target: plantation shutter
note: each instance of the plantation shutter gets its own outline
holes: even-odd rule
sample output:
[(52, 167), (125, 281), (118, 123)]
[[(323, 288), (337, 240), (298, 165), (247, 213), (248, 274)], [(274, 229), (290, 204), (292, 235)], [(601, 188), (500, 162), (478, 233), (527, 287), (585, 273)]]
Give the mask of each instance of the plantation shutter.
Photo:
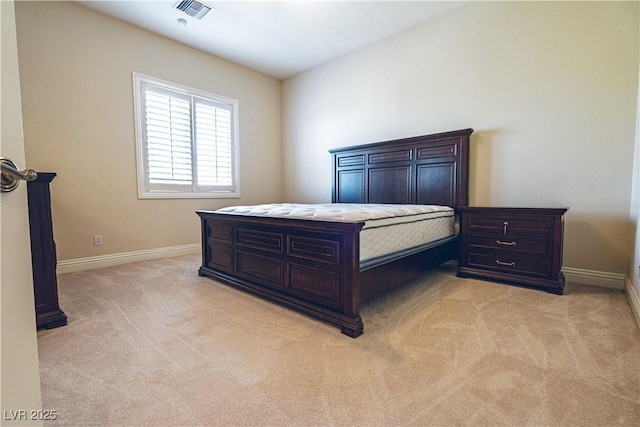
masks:
[(199, 98), (194, 98), (195, 112), (195, 123), (196, 129), (195, 136), (197, 155), (197, 178), (198, 186), (205, 190), (214, 186), (232, 189), (233, 180), (232, 121), (232, 108), (228, 105)]
[(140, 82), (140, 97), (142, 104), (142, 119), (141, 123), (143, 147), (142, 146), (145, 192), (214, 193), (232, 193), (236, 191), (235, 178), (235, 155), (234, 102), (227, 103), (173, 89), (147, 80)]
[(193, 182), (191, 131), (191, 109), (189, 96), (145, 84), (145, 91), (147, 170), (148, 184), (150, 189), (162, 189), (169, 185), (173, 187), (178, 186), (191, 186)]

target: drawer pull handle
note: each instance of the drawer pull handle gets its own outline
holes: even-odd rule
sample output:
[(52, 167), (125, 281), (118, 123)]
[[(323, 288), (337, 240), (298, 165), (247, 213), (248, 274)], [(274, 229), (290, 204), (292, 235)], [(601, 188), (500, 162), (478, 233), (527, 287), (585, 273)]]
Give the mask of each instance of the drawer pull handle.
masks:
[(510, 242), (498, 240), (496, 240), (496, 243), (500, 245), (515, 246), (516, 246), (516, 242), (512, 241)]
[(508, 266), (512, 266), (511, 267), (515, 266), (515, 262), (506, 262), (498, 260), (496, 260), (496, 263), (500, 265)]
[(508, 221), (504, 221), (503, 224), (504, 225), (503, 230), (503, 234), (507, 234)]

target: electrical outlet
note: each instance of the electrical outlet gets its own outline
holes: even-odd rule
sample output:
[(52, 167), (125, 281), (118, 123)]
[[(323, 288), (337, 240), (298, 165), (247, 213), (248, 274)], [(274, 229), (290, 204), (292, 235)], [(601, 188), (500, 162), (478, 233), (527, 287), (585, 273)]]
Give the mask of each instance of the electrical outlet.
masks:
[(100, 235), (94, 235), (93, 239), (94, 241), (94, 246), (101, 246), (103, 242), (102, 241), (102, 236)]

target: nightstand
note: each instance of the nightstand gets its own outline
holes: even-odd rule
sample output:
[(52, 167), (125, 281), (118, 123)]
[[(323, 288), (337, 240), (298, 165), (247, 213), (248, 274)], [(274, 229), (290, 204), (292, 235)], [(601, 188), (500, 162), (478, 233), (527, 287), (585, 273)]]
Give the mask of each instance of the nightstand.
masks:
[(527, 208), (493, 207), (459, 207), (460, 218), (461, 248), (458, 277), (472, 277), (540, 288), (552, 293), (562, 295), (565, 282), (561, 272), (563, 240), (563, 216), (569, 208)]

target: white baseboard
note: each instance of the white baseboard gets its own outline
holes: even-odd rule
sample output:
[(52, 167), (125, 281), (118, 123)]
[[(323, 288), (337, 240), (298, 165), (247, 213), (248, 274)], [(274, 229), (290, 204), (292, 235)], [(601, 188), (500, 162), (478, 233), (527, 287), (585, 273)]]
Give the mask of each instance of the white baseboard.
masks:
[(640, 330), (640, 297), (634, 287), (631, 281), (627, 278), (625, 282), (625, 289), (628, 301), (630, 306), (637, 325)]
[(584, 285), (601, 287), (615, 289), (624, 290), (632, 312), (639, 330), (640, 328), (640, 297), (634, 287), (628, 276), (622, 274), (594, 271), (567, 267), (563, 267), (562, 270), (568, 283), (572, 283)]
[(622, 274), (596, 271), (567, 267), (562, 267), (562, 271), (568, 284), (571, 283), (592, 286), (624, 290), (625, 288), (626, 275)]
[(197, 254), (201, 252), (201, 245), (199, 243), (185, 245), (144, 250), (131, 252), (111, 254), (91, 257), (63, 260), (57, 262), (57, 273), (60, 274), (106, 267), (129, 263), (155, 259), (186, 255)]

